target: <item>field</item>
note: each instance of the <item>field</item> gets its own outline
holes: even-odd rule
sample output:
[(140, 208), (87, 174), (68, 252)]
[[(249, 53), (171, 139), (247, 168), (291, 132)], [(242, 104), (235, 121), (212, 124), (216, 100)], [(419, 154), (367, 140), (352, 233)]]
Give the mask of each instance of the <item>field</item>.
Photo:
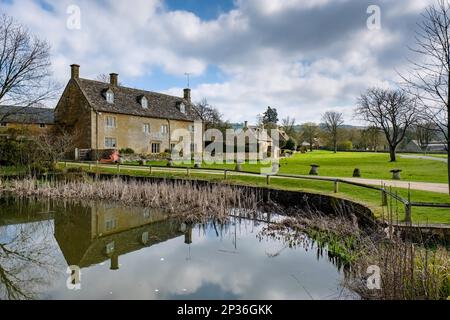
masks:
[[(399, 154), (397, 162), (393, 163), (389, 162), (389, 156), (385, 153), (340, 152), (335, 154), (328, 151), (314, 151), (314, 152), (303, 154), (298, 153), (290, 158), (282, 159), (281, 162), (280, 173), (303, 175), (308, 175), (311, 164), (315, 164), (320, 165), (319, 171), (321, 176), (334, 177), (352, 177), (354, 169), (357, 168), (361, 169), (362, 178), (390, 180), (392, 175), (389, 171), (393, 169), (402, 169), (401, 175), (403, 180), (410, 181), (442, 183), (447, 183), (447, 164), (444, 162), (431, 160), (403, 158)], [(202, 168), (221, 168), (233, 170), (235, 164), (221, 164), (209, 165), (203, 164)], [(258, 164), (250, 164), (246, 163), (241, 167), (246, 171), (258, 172), (262, 166)], [(166, 165), (165, 161), (150, 162), (151, 165)]]

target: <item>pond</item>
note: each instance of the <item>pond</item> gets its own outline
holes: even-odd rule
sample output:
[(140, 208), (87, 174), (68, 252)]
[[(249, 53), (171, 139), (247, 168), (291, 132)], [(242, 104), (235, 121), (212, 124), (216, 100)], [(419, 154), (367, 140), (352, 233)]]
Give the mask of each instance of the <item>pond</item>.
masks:
[(261, 232), (276, 216), (262, 215), (262, 219), (252, 220), (233, 217), (224, 225), (213, 221), (203, 224), (187, 224), (157, 210), (140, 207), (124, 207), (114, 203), (96, 202), (73, 203), (67, 202), (24, 200), (4, 198), (0, 200), (0, 299), (340, 299), (356, 298), (342, 287), (344, 272), (328, 256), (326, 250), (319, 250), (312, 244), (301, 247), (291, 248), (279, 239), (264, 236)]

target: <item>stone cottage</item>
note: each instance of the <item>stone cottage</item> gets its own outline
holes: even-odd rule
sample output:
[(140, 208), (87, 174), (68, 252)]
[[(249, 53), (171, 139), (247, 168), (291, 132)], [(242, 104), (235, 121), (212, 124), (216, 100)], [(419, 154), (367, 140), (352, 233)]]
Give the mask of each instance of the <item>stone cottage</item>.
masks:
[(71, 69), (71, 77), (55, 109), (55, 121), (60, 127), (74, 135), (76, 148), (97, 150), (131, 148), (137, 153), (146, 154), (158, 154), (171, 149), (179, 142), (171, 140), (172, 133), (177, 129), (185, 129), (194, 134), (194, 121), (201, 120), (192, 103), (190, 89), (184, 89), (183, 97), (177, 97), (164, 94), (124, 87), (119, 84), (118, 74), (111, 73), (109, 83), (102, 82), (80, 78), (80, 65), (72, 64)]

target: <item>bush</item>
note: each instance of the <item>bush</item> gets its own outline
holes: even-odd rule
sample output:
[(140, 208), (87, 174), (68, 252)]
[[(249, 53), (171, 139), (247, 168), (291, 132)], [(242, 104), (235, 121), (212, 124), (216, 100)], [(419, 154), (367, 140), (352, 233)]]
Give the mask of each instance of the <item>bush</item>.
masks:
[(67, 169), (67, 173), (83, 173), (83, 171), (82, 167), (71, 167)]
[(296, 147), (296, 141), (292, 138), (290, 138), (286, 141), (286, 145), (285, 143), (284, 149), (290, 150), (294, 151)]
[(342, 142), (337, 145), (338, 151), (349, 151), (353, 150), (353, 145), (351, 141), (346, 141)]
[(119, 150), (119, 154), (130, 155), (135, 154), (135, 151), (133, 149), (129, 148), (123, 148)]

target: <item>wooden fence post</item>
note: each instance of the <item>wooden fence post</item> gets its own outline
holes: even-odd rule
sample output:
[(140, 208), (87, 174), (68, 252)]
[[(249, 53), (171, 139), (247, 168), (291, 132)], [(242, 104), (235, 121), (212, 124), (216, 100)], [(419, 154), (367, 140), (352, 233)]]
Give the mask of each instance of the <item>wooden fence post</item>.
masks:
[(338, 180), (335, 180), (334, 183), (334, 193), (338, 193), (339, 191), (339, 184)]
[(152, 174), (152, 165), (149, 166), (149, 172), (151, 176)]
[(388, 205), (388, 200), (387, 193), (383, 188), (382, 190), (382, 194), (381, 192), (382, 200), (382, 205), (383, 207)]
[(187, 168), (187, 176), (190, 176), (190, 168)]
[(267, 175), (266, 181), (267, 179), (266, 183), (267, 181), (267, 185), (270, 185), (270, 177), (271, 179), (270, 175)]
[(405, 222), (408, 223), (412, 223), (412, 207), (410, 202), (409, 202), (405, 204)]
[(224, 179), (227, 180), (227, 170), (224, 170)]

